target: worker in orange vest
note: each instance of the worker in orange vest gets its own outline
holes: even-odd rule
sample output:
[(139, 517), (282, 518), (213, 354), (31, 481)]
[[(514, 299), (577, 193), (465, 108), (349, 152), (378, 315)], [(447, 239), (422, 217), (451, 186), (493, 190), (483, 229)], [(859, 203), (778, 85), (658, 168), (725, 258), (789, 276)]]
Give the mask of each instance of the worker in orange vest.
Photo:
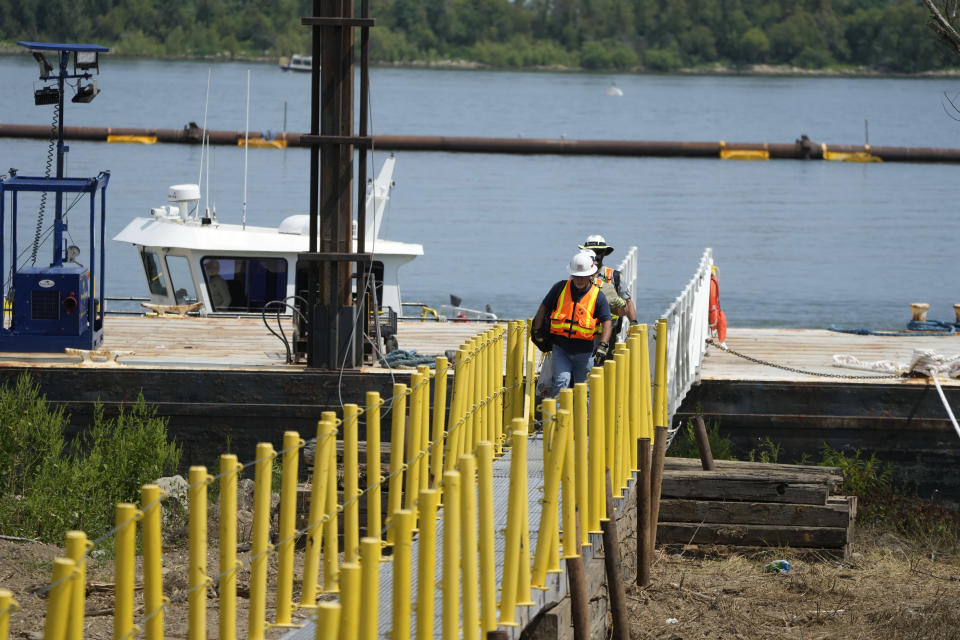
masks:
[(636, 312), (631, 293), (626, 282), (622, 282), (622, 275), (620, 271), (603, 265), (603, 259), (614, 251), (613, 247), (608, 244), (602, 235), (589, 235), (583, 244), (578, 245), (580, 249), (593, 251), (598, 269), (595, 281), (607, 298), (609, 303), (613, 322), (613, 337), (620, 334), (624, 316), (632, 324), (636, 324)]
[[(553, 392), (557, 393), (575, 383), (586, 381), (591, 364), (601, 365), (609, 352), (612, 332), (612, 320), (608, 301), (605, 295), (593, 281), (597, 268), (592, 251), (581, 251), (574, 255), (568, 266), (569, 279), (560, 281), (552, 286), (539, 307), (533, 322), (534, 341), (543, 351), (546, 345), (552, 345), (553, 361)], [(600, 336), (600, 343), (594, 349), (594, 337)]]

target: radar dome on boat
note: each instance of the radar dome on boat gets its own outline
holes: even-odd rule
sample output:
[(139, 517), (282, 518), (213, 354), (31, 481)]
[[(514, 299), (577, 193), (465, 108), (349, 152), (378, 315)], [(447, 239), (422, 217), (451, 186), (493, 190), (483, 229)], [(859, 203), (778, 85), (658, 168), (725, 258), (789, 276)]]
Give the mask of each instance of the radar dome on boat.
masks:
[(201, 197), (199, 184), (182, 184), (170, 186), (168, 190), (168, 201), (173, 202), (182, 202), (199, 201)]
[(309, 229), (310, 219), (309, 215), (303, 214), (298, 214), (285, 217), (278, 227), (278, 233), (297, 235), (309, 235)]

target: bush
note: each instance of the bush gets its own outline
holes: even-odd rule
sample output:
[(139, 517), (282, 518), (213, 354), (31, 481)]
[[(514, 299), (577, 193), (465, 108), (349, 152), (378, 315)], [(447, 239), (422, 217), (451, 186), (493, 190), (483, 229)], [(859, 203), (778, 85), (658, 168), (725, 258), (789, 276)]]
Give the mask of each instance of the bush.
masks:
[[(694, 429), (694, 422), (691, 418), (675, 437), (668, 451), (668, 455), (676, 457), (693, 458), (699, 458), (699, 452)], [(719, 420), (711, 420), (705, 424), (712, 455), (715, 460), (735, 460), (731, 452), (731, 443), (729, 437), (719, 434)]]
[(132, 407), (109, 419), (104, 416), (102, 405), (95, 406), (93, 425), (87, 431), (68, 443), (63, 434), (69, 420), (61, 409), (50, 407), (28, 375), (22, 375), (13, 386), (0, 386), (0, 531), (6, 535), (35, 538), (48, 542), (61, 543), (66, 530), (82, 529), (94, 539), (112, 528), (115, 503), (138, 502), (141, 486), (175, 470), (180, 458), (180, 447), (167, 441), (167, 420), (157, 417), (155, 409), (149, 408), (141, 395)]

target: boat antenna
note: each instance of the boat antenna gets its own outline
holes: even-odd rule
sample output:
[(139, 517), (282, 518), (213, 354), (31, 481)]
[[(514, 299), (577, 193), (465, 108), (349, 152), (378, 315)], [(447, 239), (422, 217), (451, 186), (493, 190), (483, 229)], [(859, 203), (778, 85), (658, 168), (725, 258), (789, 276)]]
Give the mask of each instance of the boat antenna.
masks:
[[(212, 174), (208, 172), (208, 180), (212, 180), (212, 176), (215, 175), (216, 170), (215, 153), (212, 147), (210, 150), (210, 154), (212, 157), (213, 172)], [(214, 222), (216, 222), (216, 189), (214, 189), (214, 193), (212, 205), (212, 217)]]
[(248, 143), (249, 135), (250, 90), (250, 77), (251, 73), (248, 68), (247, 79), (246, 110), (245, 137), (244, 140), (244, 162), (243, 185), (242, 214), (242, 227), (245, 231), (245, 224), (247, 200), (247, 179), (248, 159), (249, 147)]
[(208, 67), (208, 77), (204, 107), (201, 136), (201, 147), (200, 170), (200, 174), (198, 178), (198, 184), (202, 184), (204, 164), (204, 148), (207, 140), (206, 131), (207, 117), (211, 84), (212, 71), (212, 67)]
[(209, 147), (209, 135), (207, 133), (205, 142), (207, 147), (206, 162), (206, 170), (207, 180), (205, 184), (205, 201), (204, 218), (210, 218), (210, 159), (211, 153)]

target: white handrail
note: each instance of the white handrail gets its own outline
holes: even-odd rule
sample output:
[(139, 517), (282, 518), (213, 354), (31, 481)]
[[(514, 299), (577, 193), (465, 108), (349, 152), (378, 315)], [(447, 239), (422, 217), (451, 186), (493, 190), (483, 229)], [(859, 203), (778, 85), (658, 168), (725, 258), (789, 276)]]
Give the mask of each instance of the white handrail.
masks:
[[(702, 256), (696, 272), (681, 293), (661, 317), (667, 321), (667, 398), (668, 426), (672, 425), (674, 415), (692, 385), (699, 381), (703, 358), (706, 348), (706, 340), (709, 335), (708, 318), (710, 279), (713, 264), (712, 249), (706, 248)], [(676, 429), (671, 429), (670, 436), (671, 441)]]
[[(636, 290), (638, 267), (638, 248), (635, 246), (631, 246), (622, 260), (616, 268), (621, 274), (621, 289), (625, 285), (626, 289), (631, 292), (632, 297), (636, 295)], [(629, 322), (623, 322), (619, 334), (612, 337), (613, 343), (620, 342), (625, 340), (629, 331)]]

